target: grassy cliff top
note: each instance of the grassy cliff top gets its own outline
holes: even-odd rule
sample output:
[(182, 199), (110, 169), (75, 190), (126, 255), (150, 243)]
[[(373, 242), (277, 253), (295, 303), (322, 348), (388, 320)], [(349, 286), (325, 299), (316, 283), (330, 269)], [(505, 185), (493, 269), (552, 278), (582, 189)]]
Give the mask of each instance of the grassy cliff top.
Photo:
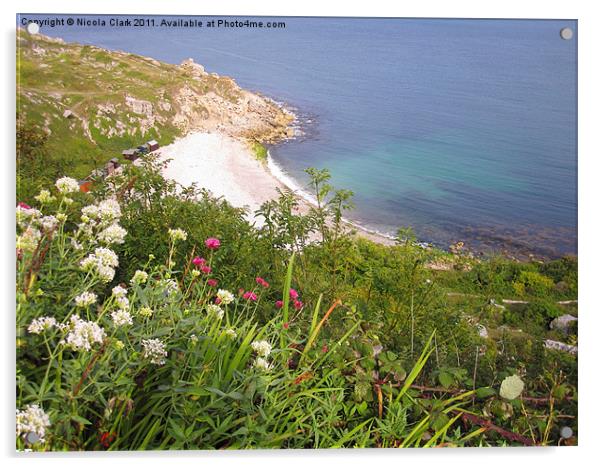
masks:
[(17, 35), (17, 100), (20, 124), (30, 124), (42, 128), (48, 136), (46, 147), (49, 157), (63, 168), (63, 172), (72, 176), (82, 177), (128, 148), (136, 146), (150, 139), (156, 139), (163, 145), (171, 142), (176, 137), (192, 131), (220, 131), (230, 135), (262, 142), (274, 142), (290, 134), (289, 124), (293, 117), (269, 99), (242, 89), (231, 78), (206, 72), (202, 66), (189, 59), (178, 65), (163, 63), (154, 59), (120, 51), (111, 51), (94, 46), (71, 43), (41, 35), (32, 35), (20, 29)]

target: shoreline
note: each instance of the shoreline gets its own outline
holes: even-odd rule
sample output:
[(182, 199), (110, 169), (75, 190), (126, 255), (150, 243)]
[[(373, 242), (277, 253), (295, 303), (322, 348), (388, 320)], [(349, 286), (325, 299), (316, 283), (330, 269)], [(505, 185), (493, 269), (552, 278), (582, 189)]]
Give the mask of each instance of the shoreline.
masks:
[[(256, 158), (247, 140), (235, 137), (219, 132), (197, 132), (191, 132), (159, 150), (159, 161), (171, 160), (162, 171), (163, 176), (187, 187), (194, 184), (211, 192), (213, 196), (224, 199), (235, 207), (247, 209), (246, 219), (259, 228), (263, 225), (261, 217), (255, 217), (254, 213), (264, 202), (278, 198), (277, 188), (289, 190), (300, 200), (299, 211), (306, 213), (315, 202), (312, 195), (305, 190), (275, 162), (268, 151), (267, 161), (263, 163)], [(348, 219), (344, 219), (345, 223), (357, 232), (358, 236), (385, 245), (394, 245), (394, 239), (356, 224)]]

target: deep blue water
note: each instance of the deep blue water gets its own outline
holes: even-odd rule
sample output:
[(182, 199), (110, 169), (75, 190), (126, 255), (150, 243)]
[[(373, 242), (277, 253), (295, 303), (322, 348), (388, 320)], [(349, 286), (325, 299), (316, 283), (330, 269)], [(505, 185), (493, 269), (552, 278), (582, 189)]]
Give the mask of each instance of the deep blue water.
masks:
[[(576, 94), (577, 26), (576, 21), (368, 19), (289, 18), (284, 29), (246, 29), (82, 28), (72, 27), (42, 28), (41, 32), (64, 39), (137, 53), (175, 64), (190, 57), (210, 71), (234, 77), (241, 86), (261, 92), (289, 105), (299, 114), (304, 136), (270, 149), (275, 161), (302, 184), (306, 179), (303, 170), (311, 166), (330, 169), (334, 186), (354, 190), (356, 208), (349, 216), (367, 226), (392, 234), (400, 226), (413, 226), (419, 239), (445, 246), (460, 239), (474, 248), (533, 252), (551, 256), (576, 252), (577, 207)], [(568, 26), (576, 32), (573, 40), (561, 40), (559, 30)]]

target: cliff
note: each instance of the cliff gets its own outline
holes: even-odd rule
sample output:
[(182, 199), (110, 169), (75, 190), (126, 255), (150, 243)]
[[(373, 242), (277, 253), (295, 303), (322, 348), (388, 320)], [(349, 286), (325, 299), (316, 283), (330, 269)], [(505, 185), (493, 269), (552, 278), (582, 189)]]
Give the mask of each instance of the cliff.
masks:
[(206, 72), (202, 66), (189, 59), (178, 65), (163, 63), (154, 59), (120, 51), (111, 51), (94, 46), (71, 43), (41, 35), (33, 36), (20, 29), (17, 36), (17, 100), (19, 116), (24, 121), (41, 127), (48, 135), (49, 154), (75, 166), (73, 175), (81, 175), (87, 170), (102, 163), (130, 146), (136, 146), (149, 139), (156, 139), (162, 144), (170, 143), (177, 137), (193, 131), (221, 132), (228, 135), (266, 143), (275, 142), (293, 134), (290, 125), (293, 116), (269, 99), (240, 88), (232, 78)]

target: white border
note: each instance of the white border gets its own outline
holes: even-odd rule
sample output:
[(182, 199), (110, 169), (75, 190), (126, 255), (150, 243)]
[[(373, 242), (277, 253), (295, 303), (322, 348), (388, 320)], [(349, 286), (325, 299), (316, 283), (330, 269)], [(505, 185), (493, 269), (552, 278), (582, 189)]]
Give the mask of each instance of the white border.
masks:
[(2, 4), (3, 69), (1, 76), (4, 91), (3, 110), (0, 114), (3, 146), (3, 195), (2, 210), (4, 222), (1, 262), (5, 271), (2, 281), (4, 304), (0, 312), (4, 318), (5, 376), (2, 383), (1, 440), (7, 460), (27, 464), (41, 458), (14, 457), (14, 249), (14, 195), (15, 43), (15, 13), (112, 13), (304, 16), (482, 17), (493, 18), (551, 18), (578, 19), (579, 54), (579, 212), (580, 308), (579, 363), (579, 448), (459, 449), (447, 449), (427, 452), (365, 450), (308, 452), (300, 451), (209, 453), (188, 452), (128, 454), (51, 454), (41, 459), (49, 465), (72, 460), (94, 464), (114, 458), (122, 461), (130, 457), (157, 465), (173, 456), (177, 457), (178, 465), (206, 462), (213, 464), (237, 464), (288, 465), (333, 462), (339, 459), (347, 464), (364, 464), (370, 461), (389, 464), (408, 462), (424, 464), (439, 463), (483, 464), (494, 465), (529, 461), (547, 464), (589, 464), (595, 456), (601, 433), (600, 399), (602, 394), (600, 351), (597, 341), (601, 329), (602, 299), (600, 292), (602, 258), (600, 252), (602, 223), (600, 218), (601, 182), (600, 117), (602, 76), (600, 62), (602, 38), (602, 24), (592, 1), (580, 2), (576, 0), (531, 2), (523, 0), (508, 0), (496, 2), (463, 0), (445, 1), (396, 2), (383, 0), (334, 2), (322, 0), (307, 0), (288, 2), (274, 0), (193, 2), (182, 0), (170, 0), (151, 2), (147, 0), (89, 0), (85, 2), (25, 0), (9, 5), (5, 0)]

